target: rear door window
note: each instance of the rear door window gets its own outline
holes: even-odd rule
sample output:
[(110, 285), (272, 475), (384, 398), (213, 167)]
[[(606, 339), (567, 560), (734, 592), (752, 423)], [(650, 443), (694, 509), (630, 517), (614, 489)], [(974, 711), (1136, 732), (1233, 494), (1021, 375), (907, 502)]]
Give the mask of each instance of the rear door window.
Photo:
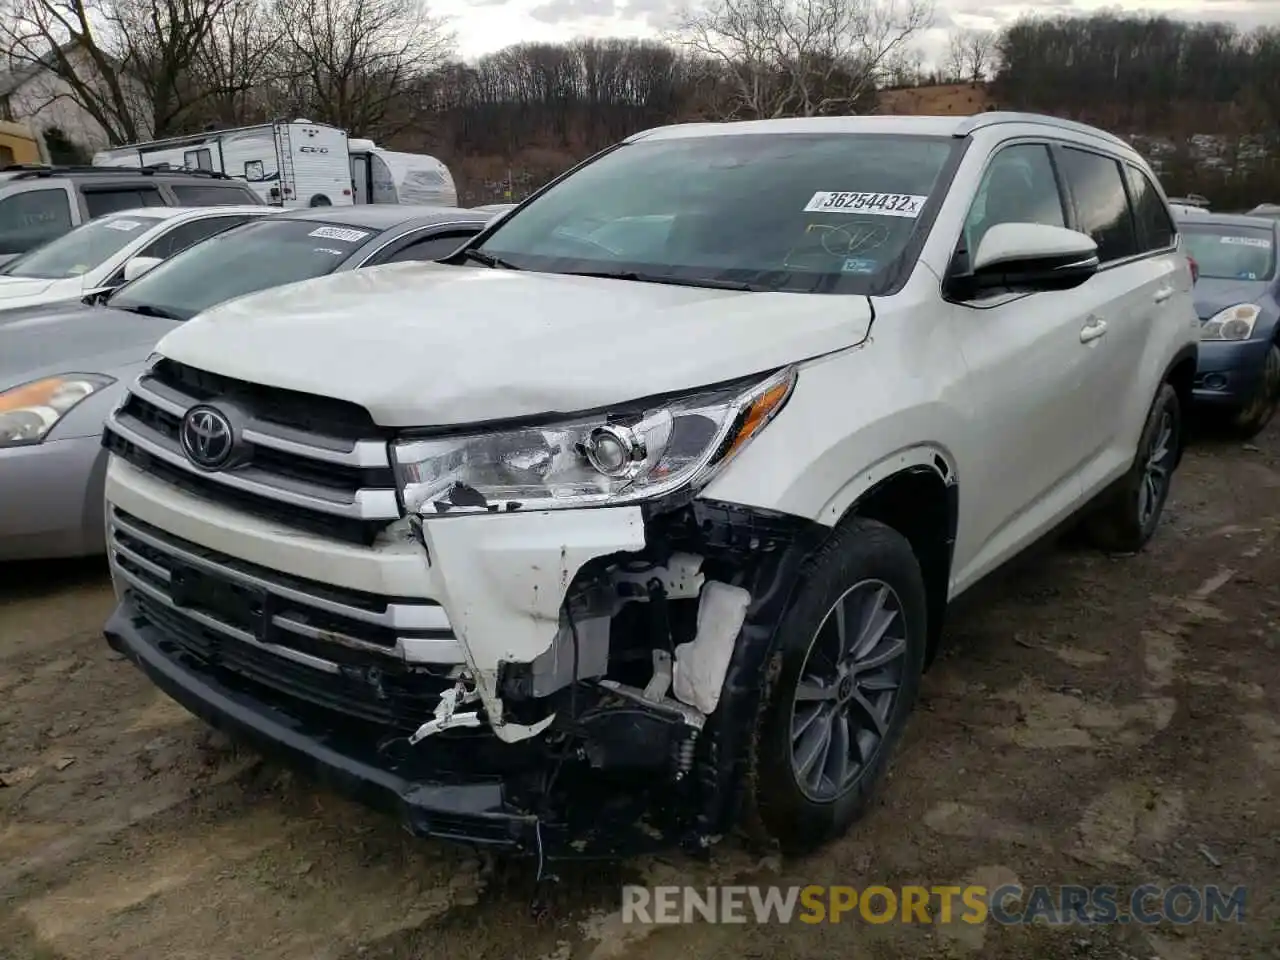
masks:
[(150, 186), (131, 186), (131, 187), (96, 189), (84, 189), (84, 195), (86, 206), (91, 219), (113, 212), (150, 206), (166, 206), (165, 202), (157, 187)]
[(61, 189), (40, 189), (13, 194), (0, 200), (0, 254), (18, 254), (64, 234), (73, 227), (67, 192)]

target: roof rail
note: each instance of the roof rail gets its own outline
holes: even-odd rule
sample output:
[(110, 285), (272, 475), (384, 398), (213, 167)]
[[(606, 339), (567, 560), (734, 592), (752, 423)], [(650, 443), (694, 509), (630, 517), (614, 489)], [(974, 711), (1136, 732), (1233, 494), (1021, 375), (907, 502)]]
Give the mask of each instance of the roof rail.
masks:
[(117, 166), (16, 164), (0, 169), (2, 173), (17, 172), (15, 179), (33, 179), (65, 174), (86, 173), (110, 175), (114, 174), (153, 175), (159, 173), (198, 176), (216, 179), (232, 180), (236, 178), (217, 171), (190, 169), (159, 165), (135, 167)]
[(1007, 111), (987, 111), (964, 118), (953, 133), (954, 138), (966, 137), (978, 130), (1004, 123), (1026, 123), (1050, 126), (1103, 140), (1132, 150), (1133, 146), (1122, 138), (1102, 129), (1086, 124), (1042, 114)]

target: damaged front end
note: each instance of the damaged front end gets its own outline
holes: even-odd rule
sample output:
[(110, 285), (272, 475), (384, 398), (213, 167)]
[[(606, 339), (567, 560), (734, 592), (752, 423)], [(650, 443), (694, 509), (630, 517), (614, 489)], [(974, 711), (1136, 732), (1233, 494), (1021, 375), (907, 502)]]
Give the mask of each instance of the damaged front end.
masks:
[(767, 652), (794, 570), (823, 531), (809, 520), (697, 499), (695, 494), (783, 407), (795, 384), (795, 370), (561, 422), (407, 440), (396, 450), (403, 494), (431, 568), (435, 587), (468, 665), (411, 739), (416, 746), (457, 728), (482, 728), (512, 748), (547, 750), (546, 779), (520, 793), (519, 806), (584, 853), (593, 832), (618, 837), (620, 827), (641, 823), (645, 833), (702, 847), (731, 821), (747, 733), (753, 728)]
[[(401, 438), (393, 445), (399, 494), (407, 522), (370, 549), (302, 539), (168, 487), (126, 464), (116, 463), (108, 482), (113, 577), (121, 601), (105, 630), (109, 643), (194, 714), (347, 794), (398, 815), (415, 834), (558, 857), (616, 856), (677, 842), (702, 851), (736, 818), (776, 631), (801, 565), (827, 531), (808, 519), (700, 498), (709, 480), (781, 409), (796, 382), (794, 369), (784, 372), (563, 422)], [(222, 550), (199, 542), (210, 522), (228, 528)], [(325, 582), (319, 556), (343, 574)]]
[[(698, 499), (668, 512), (653, 512), (642, 518), (643, 546), (588, 559), (567, 581), (550, 645), (530, 660), (520, 661), (487, 653), (503, 646), (466, 639), (476, 623), (454, 622), (470, 663), (463, 677), (441, 697), (437, 711), (408, 740), (428, 753), (438, 734), (482, 727), (514, 755), (538, 755), (527, 776), (506, 776), (506, 802), (535, 823), (538, 852), (547, 857), (618, 855), (677, 842), (700, 851), (729, 829), (734, 819), (773, 634), (801, 562), (825, 532), (810, 520)], [(511, 601), (494, 597), (486, 604), (491, 618)], [(477, 534), (468, 555), (483, 557), (485, 537)], [(445, 549), (428, 525), (427, 550)], [(444, 522), (452, 537), (473, 524)]]

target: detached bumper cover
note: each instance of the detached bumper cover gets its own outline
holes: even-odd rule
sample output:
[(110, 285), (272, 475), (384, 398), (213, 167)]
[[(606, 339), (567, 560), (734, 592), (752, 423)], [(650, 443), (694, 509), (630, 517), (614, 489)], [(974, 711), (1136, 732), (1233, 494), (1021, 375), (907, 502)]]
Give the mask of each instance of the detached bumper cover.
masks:
[(521, 849), (535, 849), (538, 842), (548, 842), (554, 838), (540, 836), (537, 818), (512, 806), (501, 778), (449, 776), (426, 779), (405, 774), (402, 762), (334, 732), (315, 728), (299, 713), (260, 701), (186, 659), (132, 607), (126, 595), (104, 628), (108, 644), (139, 667), (160, 689), (192, 713), (219, 730), (277, 756), (332, 789), (362, 803), (400, 817), (410, 831), (419, 836)]

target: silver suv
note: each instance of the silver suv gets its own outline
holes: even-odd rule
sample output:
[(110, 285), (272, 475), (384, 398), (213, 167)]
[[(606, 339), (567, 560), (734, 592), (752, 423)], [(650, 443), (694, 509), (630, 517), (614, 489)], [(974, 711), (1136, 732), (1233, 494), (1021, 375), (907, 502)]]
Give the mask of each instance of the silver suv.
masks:
[(89, 220), (108, 213), (150, 206), (190, 206), (263, 205), (262, 199), (242, 183), (224, 175), (209, 172), (87, 166), (14, 165), (0, 170), (0, 263), (59, 236)]

